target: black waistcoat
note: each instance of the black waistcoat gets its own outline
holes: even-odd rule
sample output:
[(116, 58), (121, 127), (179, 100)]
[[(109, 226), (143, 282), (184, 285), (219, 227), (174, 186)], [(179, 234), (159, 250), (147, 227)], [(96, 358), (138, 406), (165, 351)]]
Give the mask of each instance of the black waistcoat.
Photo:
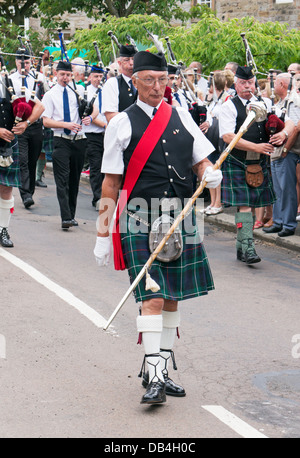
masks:
[(119, 110), (117, 111), (121, 112), (123, 111), (135, 102), (136, 98), (136, 94), (135, 93), (134, 95), (129, 86), (126, 82), (122, 75), (118, 75), (117, 77), (119, 90)]
[[(11, 131), (12, 128), (14, 123), (14, 117), (12, 105), (10, 101), (5, 98), (1, 99), (0, 97), (0, 127)], [(8, 144), (4, 139), (0, 139), (0, 146), (4, 146)]]
[[(242, 139), (247, 140), (254, 143), (267, 143), (269, 139), (265, 128), (266, 121), (261, 122), (254, 122), (247, 131), (247, 132), (243, 134)], [(233, 97), (235, 98), (230, 99), (237, 109), (237, 113), (236, 126), (235, 132), (236, 134), (247, 117), (246, 108), (238, 96)], [(234, 148), (230, 154), (240, 160), (245, 160), (246, 155), (246, 151), (239, 150)]]
[[(162, 198), (168, 195), (170, 190), (178, 197), (182, 199), (191, 197), (193, 188), (192, 157), (194, 138), (185, 128), (180, 119), (176, 109), (172, 109), (172, 114), (169, 122), (161, 137), (147, 161), (131, 194), (130, 199), (137, 197), (145, 199), (149, 205), (151, 202), (151, 198)], [(131, 123), (132, 131), (132, 135), (131, 140), (127, 148), (123, 153), (125, 169), (125, 173), (132, 154), (140, 139), (147, 128), (151, 120), (141, 108), (134, 104), (126, 110), (128, 116)]]

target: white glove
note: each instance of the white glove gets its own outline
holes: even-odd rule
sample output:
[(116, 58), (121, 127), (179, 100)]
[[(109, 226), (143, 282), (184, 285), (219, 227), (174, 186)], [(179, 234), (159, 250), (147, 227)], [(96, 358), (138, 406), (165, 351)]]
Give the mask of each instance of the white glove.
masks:
[(223, 176), (221, 170), (217, 169), (218, 170), (212, 170), (214, 169), (210, 166), (208, 166), (205, 170), (202, 179), (203, 182), (205, 180), (207, 183), (207, 188), (215, 188), (221, 183)]
[(111, 246), (110, 237), (99, 237), (98, 235), (96, 242), (95, 248), (94, 249), (94, 253), (97, 264), (101, 267), (104, 266), (108, 266), (110, 258), (111, 248)]

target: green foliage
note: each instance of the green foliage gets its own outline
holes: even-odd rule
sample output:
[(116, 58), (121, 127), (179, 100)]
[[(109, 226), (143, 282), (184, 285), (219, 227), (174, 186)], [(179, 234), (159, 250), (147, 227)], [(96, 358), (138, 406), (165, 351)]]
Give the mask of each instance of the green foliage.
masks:
[[(17, 37), (20, 35), (24, 37), (24, 29), (14, 24), (7, 23), (7, 21), (2, 17), (0, 17), (0, 48), (3, 53), (14, 54), (19, 47), (20, 47), (20, 43)], [(45, 44), (37, 32), (30, 30), (28, 32), (27, 37), (30, 41), (35, 56), (39, 56), (39, 52), (43, 50)], [(11, 69), (15, 67), (15, 58), (16, 57), (4, 54), (3, 56), (7, 69)], [(25, 43), (26, 45), (26, 40), (23, 40)]]
[(203, 64), (203, 70), (205, 74), (217, 69), (222, 69), (228, 61), (235, 61), (242, 65), (246, 65), (246, 55), (241, 33), (245, 33), (259, 72), (265, 73), (271, 68), (285, 70), (291, 62), (300, 62), (299, 52), (300, 32), (295, 30), (289, 30), (288, 25), (277, 22), (271, 22), (261, 23), (250, 17), (223, 22), (216, 18), (212, 10), (202, 11), (200, 20), (188, 27), (184, 26), (173, 27), (157, 16), (141, 15), (131, 15), (127, 18), (118, 18), (107, 15), (105, 19), (101, 24), (97, 24), (90, 30), (81, 30), (76, 32), (74, 39), (69, 48), (86, 49), (90, 50), (88, 57), (91, 62), (98, 61), (93, 46), (93, 41), (97, 41), (104, 65), (108, 65), (113, 58), (111, 41), (107, 33), (111, 29), (121, 44), (127, 43), (126, 34), (130, 34), (136, 42), (148, 47), (151, 52), (157, 51), (145, 32), (144, 25), (152, 33), (158, 36), (163, 43), (166, 51), (165, 36), (169, 37), (177, 62), (182, 61), (187, 65), (194, 60), (199, 61)]

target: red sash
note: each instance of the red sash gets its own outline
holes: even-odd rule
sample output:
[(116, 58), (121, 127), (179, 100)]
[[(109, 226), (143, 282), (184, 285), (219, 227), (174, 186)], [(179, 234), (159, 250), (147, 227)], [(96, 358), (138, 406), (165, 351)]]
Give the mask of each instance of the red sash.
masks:
[(114, 262), (115, 270), (125, 270), (125, 264), (122, 251), (120, 231), (119, 223), (119, 219), (125, 207), (138, 178), (144, 167), (144, 166), (160, 138), (166, 128), (171, 116), (172, 111), (172, 107), (163, 101), (162, 102), (157, 112), (151, 121), (136, 147), (130, 159), (127, 170), (122, 190), (119, 198), (112, 237), (114, 250)]

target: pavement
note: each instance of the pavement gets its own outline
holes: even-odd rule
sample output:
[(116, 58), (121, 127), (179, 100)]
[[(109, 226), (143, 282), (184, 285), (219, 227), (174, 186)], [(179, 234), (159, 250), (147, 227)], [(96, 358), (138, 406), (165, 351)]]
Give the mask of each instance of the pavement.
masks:
[[(277, 233), (273, 234), (266, 234), (262, 228), (254, 230), (254, 239), (256, 239), (282, 247), (296, 252), (300, 252), (300, 224), (298, 224), (294, 235), (286, 237), (279, 237)], [(236, 233), (235, 219), (236, 207), (225, 207), (222, 212), (217, 215), (205, 215), (203, 220), (207, 223), (215, 225), (229, 231)], [(89, 177), (82, 174), (81, 179), (82, 182), (89, 182)], [(47, 163), (47, 168), (52, 171), (52, 163)], [(206, 207), (209, 203), (204, 203)]]
[[(269, 243), (282, 247), (286, 248), (293, 251), (300, 252), (300, 224), (298, 224), (294, 235), (286, 237), (279, 237), (277, 233), (273, 234), (266, 234), (262, 228), (253, 230), (254, 239), (258, 239), (263, 241)], [(216, 215), (205, 215), (203, 220), (207, 223), (213, 224), (222, 228), (229, 231), (236, 232), (235, 219), (236, 207), (224, 207), (223, 212)]]

